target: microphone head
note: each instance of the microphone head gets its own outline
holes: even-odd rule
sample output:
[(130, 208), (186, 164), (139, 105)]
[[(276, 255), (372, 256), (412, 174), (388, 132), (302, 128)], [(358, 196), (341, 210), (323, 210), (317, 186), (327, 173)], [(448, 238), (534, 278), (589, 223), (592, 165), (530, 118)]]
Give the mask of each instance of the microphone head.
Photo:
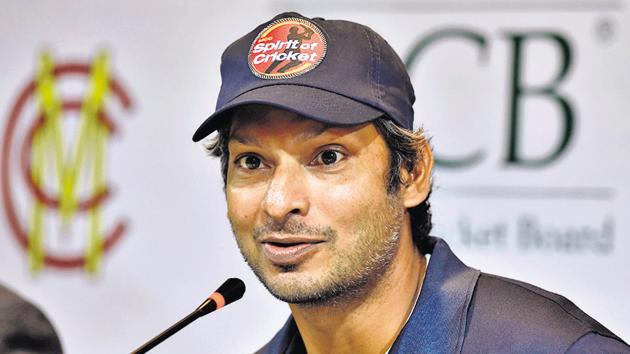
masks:
[(224, 297), (225, 301), (225, 305), (229, 304), (237, 300), (241, 299), (246, 289), (244, 282), (240, 279), (236, 278), (229, 278), (215, 291), (220, 294)]
[(197, 308), (196, 312), (201, 316), (202, 316), (219, 309), (241, 298), (245, 291), (245, 285), (243, 281), (237, 278), (229, 278), (206, 300)]

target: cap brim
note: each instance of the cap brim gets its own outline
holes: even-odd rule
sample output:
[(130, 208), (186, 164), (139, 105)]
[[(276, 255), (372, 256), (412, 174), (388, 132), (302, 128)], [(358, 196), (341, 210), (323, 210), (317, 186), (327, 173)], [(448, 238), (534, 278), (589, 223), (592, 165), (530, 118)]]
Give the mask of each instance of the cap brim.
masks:
[(290, 111), (311, 119), (326, 123), (340, 125), (353, 125), (368, 122), (383, 116), (383, 112), (370, 106), (350, 98), (331, 92), (307, 86), (279, 84), (257, 88), (244, 93), (231, 101), (215, 112), (201, 124), (194, 134), (192, 140), (196, 142), (204, 138), (214, 131), (230, 116), (229, 111), (237, 107), (249, 104), (263, 104)]

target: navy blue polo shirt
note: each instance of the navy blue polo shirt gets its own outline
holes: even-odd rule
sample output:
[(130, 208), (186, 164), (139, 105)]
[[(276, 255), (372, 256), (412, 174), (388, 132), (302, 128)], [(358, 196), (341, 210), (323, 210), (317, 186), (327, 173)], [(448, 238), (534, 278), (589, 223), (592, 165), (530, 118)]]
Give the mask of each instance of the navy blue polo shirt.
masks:
[[(584, 313), (566, 298), (525, 283), (484, 273), (467, 266), (454, 255), (445, 241), (435, 237), (429, 237), (429, 251), (431, 258), (417, 303), (408, 321), (391, 348), (389, 353), (519, 353), (630, 353), (630, 347), (606, 328)], [(267, 345), (260, 349), (259, 353), (283, 353), (288, 354), (307, 353), (294, 319), (290, 317), (282, 328)]]

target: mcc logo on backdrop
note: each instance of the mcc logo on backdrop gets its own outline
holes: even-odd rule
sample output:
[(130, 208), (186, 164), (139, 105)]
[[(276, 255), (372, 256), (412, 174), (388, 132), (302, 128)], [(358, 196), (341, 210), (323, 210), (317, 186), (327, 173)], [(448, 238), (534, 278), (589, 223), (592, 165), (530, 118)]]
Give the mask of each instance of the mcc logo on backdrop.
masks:
[(121, 128), (120, 117), (112, 117), (110, 106), (116, 104), (121, 112), (130, 111), (132, 103), (127, 91), (111, 71), (111, 64), (106, 53), (99, 53), (90, 61), (77, 61), (57, 62), (51, 54), (45, 52), (39, 56), (34, 77), (17, 93), (4, 124), (0, 176), (4, 213), (14, 237), (27, 256), (31, 270), (36, 272), (48, 267), (63, 269), (83, 269), (91, 274), (97, 271), (104, 254), (113, 248), (125, 233), (127, 222), (124, 218), (112, 216), (112, 202), (115, 196), (108, 175), (108, 146)]

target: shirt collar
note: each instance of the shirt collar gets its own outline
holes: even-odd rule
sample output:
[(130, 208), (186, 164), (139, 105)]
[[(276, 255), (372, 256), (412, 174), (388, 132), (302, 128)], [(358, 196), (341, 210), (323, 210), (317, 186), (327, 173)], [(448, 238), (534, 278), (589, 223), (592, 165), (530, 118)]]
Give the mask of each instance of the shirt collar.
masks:
[(435, 237), (431, 237), (429, 243), (432, 247), (431, 258), (417, 304), (410, 319), (393, 345), (391, 353), (425, 352), (430, 353), (460, 353), (466, 328), (467, 312), (480, 271), (468, 267), (455, 256), (445, 241)]

